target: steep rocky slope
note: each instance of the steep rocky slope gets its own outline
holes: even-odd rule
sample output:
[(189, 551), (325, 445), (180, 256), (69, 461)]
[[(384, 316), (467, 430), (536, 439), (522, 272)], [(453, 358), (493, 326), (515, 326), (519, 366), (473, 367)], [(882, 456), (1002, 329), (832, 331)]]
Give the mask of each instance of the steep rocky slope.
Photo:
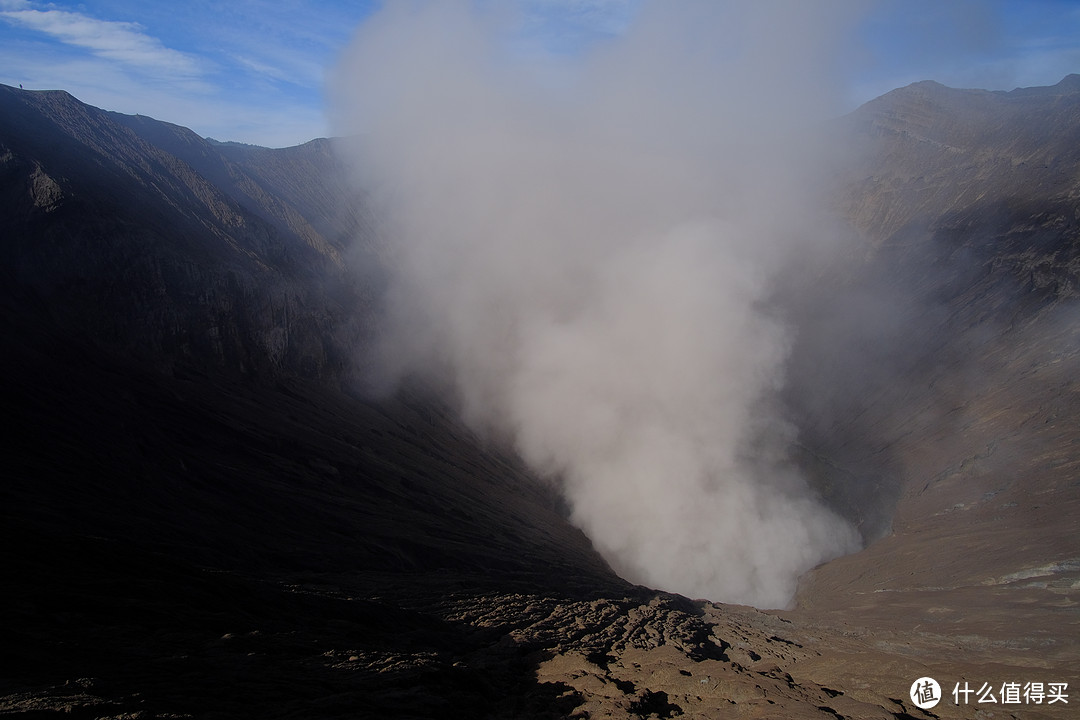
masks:
[[(1072, 683), (1080, 668), (1077, 589), (1080, 585), (1080, 482), (1078, 478), (1080, 335), (1077, 289), (1080, 278), (1080, 76), (1069, 76), (1056, 86), (1001, 92), (956, 90), (921, 82), (877, 99), (844, 120), (844, 133), (863, 155), (847, 177), (840, 205), (862, 239), (857, 282), (839, 271), (830, 280), (830, 298), (807, 313), (830, 313), (831, 327), (817, 336), (807, 333), (796, 356), (797, 376), (803, 384), (804, 438), (831, 462), (833, 476), (876, 485), (894, 503), (881, 539), (862, 552), (819, 567), (802, 583), (799, 617), (834, 632), (854, 633), (935, 668), (953, 681), (986, 675), (999, 678), (1055, 674)], [(806, 317), (803, 328), (821, 329), (822, 323)]]
[(875, 244), (897, 242), (904, 235), (936, 225), (954, 225), (975, 214), (983, 215), (984, 228), (1000, 229), (1007, 214), (1035, 214), (1046, 220), (1059, 213), (1075, 222), (1070, 206), (1080, 195), (1080, 180), (1074, 172), (1080, 160), (1080, 75), (1069, 75), (1053, 87), (1017, 89), (1011, 92), (951, 89), (931, 81), (916, 83), (874, 99), (844, 119), (842, 133), (861, 157), (853, 167), (841, 211)]
[[(119, 116), (87, 106), (63, 92), (24, 92), (2, 86), (0, 96), (0, 193), (6, 211), (0, 219), (6, 289), (23, 288), (108, 345), (162, 366), (182, 362), (242, 375), (302, 374), (309, 377), (346, 372), (352, 365), (349, 348), (357, 341), (372, 297), (343, 272), (344, 237), (354, 237), (361, 221), (345, 198), (344, 176), (323, 141), (283, 151), (247, 150), (237, 161), (188, 130), (147, 118)], [(340, 209), (333, 215), (307, 206), (313, 196), (325, 197)], [(292, 173), (303, 192), (274, 179), (273, 163), (279, 175)], [(258, 180), (242, 166), (267, 165), (266, 179)], [(306, 215), (318, 215), (315, 228)], [(260, 160), (260, 151), (277, 159)]]
[[(0, 714), (34, 717), (623, 717), (1069, 717), (1073, 705), (952, 705), (952, 683), (1080, 682), (1076, 448), (1080, 439), (1076, 308), (1080, 87), (1073, 75), (1055, 87), (989, 94), (920, 83), (879, 98), (842, 121), (841, 135), (858, 153), (838, 174), (837, 208), (851, 226), (853, 252), (792, 282), (791, 322), (798, 330), (785, 397), (798, 428), (803, 462), (834, 505), (860, 525), (870, 547), (817, 568), (803, 583), (795, 610), (767, 613), (682, 598), (627, 584), (614, 575), (565, 516), (558, 496), (501, 449), (482, 443), (421, 387), (375, 402), (350, 391), (356, 349), (371, 332), (377, 297), (363, 240), (371, 222), (325, 140), (283, 150), (213, 143), (165, 122), (98, 111), (63, 93), (0, 89), (0, 239), (4, 348), (0, 404), (16, 426), (4, 437), (7, 464), (0, 490), (0, 549), (10, 582), (0, 598)], [(907, 688), (923, 674), (941, 680), (946, 701), (926, 713), (912, 706)]]

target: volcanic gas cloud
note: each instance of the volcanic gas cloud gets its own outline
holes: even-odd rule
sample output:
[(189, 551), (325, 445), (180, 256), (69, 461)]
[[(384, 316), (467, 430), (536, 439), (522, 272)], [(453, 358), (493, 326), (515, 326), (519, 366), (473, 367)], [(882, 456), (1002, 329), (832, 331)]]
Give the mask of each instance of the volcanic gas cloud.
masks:
[(418, 373), (452, 392), (467, 423), (510, 442), (533, 468), (561, 484), (577, 523), (618, 572), (630, 580), (695, 597), (773, 607), (789, 603), (799, 574), (858, 545), (855, 531), (815, 498), (787, 456), (794, 432), (775, 396), (783, 381), (791, 334), (773, 304), (779, 272), (830, 245), (815, 192), (821, 151), (816, 123), (830, 114), (830, 53), (841, 17), (817, 3), (703, 3), (646, 5), (619, 34), (576, 49), (547, 54), (528, 40), (520, 17), (499, 16), (462, 3), (393, 3), (363, 25), (337, 71), (334, 86), (338, 133), (357, 137), (355, 161), (377, 212), (389, 279), (385, 340), (377, 350), (386, 379)]

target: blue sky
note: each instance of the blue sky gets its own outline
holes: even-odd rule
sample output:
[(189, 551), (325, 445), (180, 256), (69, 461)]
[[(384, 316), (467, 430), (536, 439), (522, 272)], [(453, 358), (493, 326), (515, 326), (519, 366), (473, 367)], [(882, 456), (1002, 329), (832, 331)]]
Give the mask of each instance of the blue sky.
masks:
[[(148, 115), (190, 127), (201, 135), (278, 147), (295, 144), (329, 133), (324, 113), (324, 78), (355, 31), (382, 3), (378, 0), (231, 0), (227, 3), (208, 0), (99, 0), (92, 2), (43, 2), (36, 0), (0, 0), (0, 83), (32, 89), (66, 89), (83, 101), (106, 109)], [(857, 0), (803, 0), (807, 2), (845, 2), (861, 9), (841, 81), (851, 107), (907, 83), (930, 78), (955, 87), (998, 89), (1053, 84), (1070, 72), (1080, 72), (1080, 0), (883, 0), (861, 3)], [(523, 41), (556, 52), (576, 53), (599, 39), (619, 35), (631, 21), (639, 0), (512, 0), (521, 13)], [(511, 4), (511, 0), (476, 0), (490, 5)]]

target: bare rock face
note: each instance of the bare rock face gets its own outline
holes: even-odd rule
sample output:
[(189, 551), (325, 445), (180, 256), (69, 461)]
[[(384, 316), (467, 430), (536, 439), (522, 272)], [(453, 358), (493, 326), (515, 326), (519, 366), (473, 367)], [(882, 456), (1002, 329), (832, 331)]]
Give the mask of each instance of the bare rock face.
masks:
[(63, 191), (55, 180), (42, 171), (40, 167), (35, 167), (30, 177), (30, 184), (29, 191), (35, 208), (41, 209), (46, 212), (50, 212), (58, 208), (63, 198)]
[[(838, 171), (837, 207), (854, 237), (850, 255), (792, 279), (787, 305), (797, 334), (784, 399), (798, 428), (800, 461), (829, 502), (859, 526), (867, 548), (819, 567), (803, 579), (795, 609), (766, 612), (682, 598), (621, 581), (568, 521), (558, 494), (500, 448), (482, 443), (421, 387), (376, 402), (348, 391), (356, 353), (374, 330), (379, 279), (363, 272), (370, 219), (326, 140), (281, 150), (212, 142), (165, 122), (98, 111), (61, 92), (25, 92), (0, 86), (0, 295), (5, 343), (0, 405), (16, 422), (4, 439), (8, 465), (0, 491), (0, 552), (12, 583), (0, 597), (0, 646), (11, 661), (0, 677), (0, 713), (100, 717), (832, 717), (869, 718), (1070, 717), (1074, 703), (954, 703), (953, 687), (1035, 682), (1080, 685), (1078, 483), (1080, 332), (1076, 323), (1080, 236), (1080, 82), (1072, 75), (1056, 86), (993, 94), (920, 83), (876, 99), (840, 122), (857, 160)], [(929, 675), (941, 682), (944, 698), (924, 712), (907, 695), (913, 680)]]
[[(891, 241), (908, 226), (950, 220), (979, 211), (1017, 212), (1034, 211), (1049, 221), (1051, 214), (1073, 212), (1061, 206), (1080, 197), (1080, 183), (1074, 171), (1080, 159), (1080, 76), (1070, 75), (1054, 86), (1010, 91), (954, 90), (928, 80), (899, 89), (871, 101), (844, 119), (842, 131), (860, 160), (851, 167), (848, 190), (842, 201), (842, 211), (875, 245)], [(987, 217), (987, 226), (997, 225), (1001, 217)]]
[[(848, 477), (879, 487), (894, 501), (880, 538), (863, 551), (817, 568), (802, 581), (795, 617), (827, 634), (844, 633), (870, 639), (892, 657), (916, 660), (954, 682), (975, 677), (1000, 684), (1025, 676), (1076, 677), (1080, 664), (1072, 613), (1080, 580), (1076, 536), (1080, 489), (1074, 470), (1080, 400), (1074, 380), (1080, 368), (1077, 291), (1080, 268), (1080, 173), (1080, 87), (1071, 75), (1056, 86), (1001, 93), (956, 90), (920, 82), (872, 101), (845, 120), (845, 129), (865, 154), (851, 172), (841, 206), (865, 242), (857, 281), (836, 280), (833, 297), (806, 313), (801, 350), (796, 352), (795, 403), (804, 409), (804, 440), (838, 469), (832, 479)], [(832, 327), (815, 337), (813, 313), (831, 313)], [(1063, 711), (1056, 707), (1024, 708), (1023, 713)], [(849, 311), (850, 302), (865, 304), (861, 315)], [(826, 357), (839, 370), (820, 372)]]

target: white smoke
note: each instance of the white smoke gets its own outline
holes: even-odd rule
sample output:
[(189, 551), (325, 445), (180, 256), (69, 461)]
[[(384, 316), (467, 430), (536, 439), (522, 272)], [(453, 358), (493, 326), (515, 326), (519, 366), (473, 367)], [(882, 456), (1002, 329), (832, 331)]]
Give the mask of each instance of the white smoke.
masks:
[(335, 86), (339, 133), (361, 136), (358, 162), (381, 214), (391, 276), (384, 361), (398, 373), (421, 373), (450, 382), (469, 424), (510, 439), (531, 467), (562, 482), (576, 522), (623, 577), (695, 597), (773, 607), (789, 603), (801, 572), (856, 547), (855, 531), (816, 501), (785, 455), (793, 433), (773, 399), (783, 379), (789, 342), (785, 324), (768, 309), (782, 266), (825, 242), (816, 223), (813, 128), (829, 109), (827, 50), (837, 18), (816, 3), (702, 3), (647, 5), (624, 34), (572, 56), (539, 58), (514, 46), (513, 19), (484, 13), (465, 3), (393, 3), (362, 26), (338, 70)]

